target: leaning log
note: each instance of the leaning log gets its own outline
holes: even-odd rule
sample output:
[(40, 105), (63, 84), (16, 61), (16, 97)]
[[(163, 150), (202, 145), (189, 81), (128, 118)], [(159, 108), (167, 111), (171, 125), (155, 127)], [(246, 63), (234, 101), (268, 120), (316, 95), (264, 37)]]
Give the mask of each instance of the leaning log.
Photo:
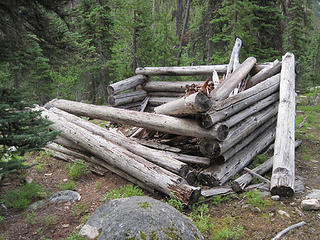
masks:
[(237, 113), (251, 105), (257, 102), (278, 91), (279, 88), (280, 74), (278, 74), (264, 81), (249, 89), (239, 93), (238, 94), (227, 99), (222, 101), (214, 102), (210, 110), (206, 113), (202, 115), (200, 123), (202, 127), (208, 128), (212, 126), (216, 123), (221, 121)]
[[(237, 38), (234, 45), (233, 50), (230, 57), (229, 63), (227, 69), (226, 76), (226, 80), (232, 72), (233, 71), (238, 67), (238, 58), (242, 43), (241, 39)], [(236, 60), (236, 64), (235, 62)]]
[(126, 79), (109, 85), (107, 88), (108, 95), (115, 95), (119, 93), (120, 92), (128, 90), (133, 88), (139, 85), (144, 83), (147, 79), (147, 77), (143, 75), (137, 75)]
[(276, 133), (276, 137), (274, 151), (274, 159), (271, 183), (271, 195), (287, 196), (291, 196), (294, 194), (295, 174), (295, 149), (294, 145), (295, 137), (295, 56), (291, 53), (286, 53), (282, 59), (282, 64), (280, 84), (279, 105)]
[(184, 93), (186, 90), (186, 85), (190, 85), (194, 84), (198, 86), (202, 85), (205, 83), (202, 81), (182, 81), (178, 82), (166, 81), (150, 81), (145, 84), (144, 83), (143, 89), (148, 92), (167, 92)]
[(151, 113), (131, 111), (129, 110), (120, 109), (104, 106), (99, 106), (66, 100), (56, 99), (49, 102), (46, 106), (52, 106), (73, 114), (80, 116), (87, 116), (96, 119), (100, 119), (124, 124), (134, 126), (180, 135), (185, 136), (190, 136), (204, 138), (223, 140), (228, 136), (228, 129), (223, 126), (218, 129), (210, 129), (210, 130), (201, 128), (195, 121), (188, 119), (182, 119), (169, 116)]
[(161, 151), (149, 148), (138, 143), (124, 136), (125, 135), (116, 134), (112, 131), (106, 129), (84, 120), (76, 116), (55, 108), (51, 108), (50, 111), (58, 115), (63, 117), (70, 122), (91, 132), (92, 133), (100, 136), (107, 140), (125, 148), (133, 153), (146, 159), (153, 163), (158, 165), (166, 169), (183, 177), (186, 175), (189, 170), (188, 165), (176, 159), (165, 154)]
[(222, 185), (232, 178), (236, 174), (242, 170), (252, 161), (254, 157), (260, 153), (271, 144), (274, 140), (275, 135), (274, 126), (272, 126), (268, 129), (253, 141), (241, 150), (225, 163), (220, 165), (214, 165), (206, 169), (199, 173), (198, 179), (203, 185), (214, 186)]
[(194, 115), (200, 112), (204, 112), (208, 110), (211, 106), (211, 102), (209, 98), (204, 94), (202, 92), (198, 92), (182, 98), (167, 103), (159, 106), (154, 109), (155, 113), (173, 116), (179, 116)]
[(47, 118), (54, 123), (50, 127), (55, 130), (61, 131), (61, 135), (77, 143), (81, 146), (86, 149), (92, 154), (102, 159), (111, 165), (115, 166), (121, 170), (143, 182), (148, 183), (151, 187), (168, 195), (172, 194), (175, 197), (186, 204), (191, 204), (199, 199), (200, 192), (200, 188), (188, 185), (181, 177), (154, 164), (109, 141), (108, 141), (101, 137), (93, 134), (89, 131), (69, 122), (48, 110), (42, 110), (42, 116)]
[(229, 95), (237, 86), (248, 74), (249, 73), (256, 62), (256, 59), (253, 57), (249, 57), (229, 76), (231, 77), (226, 78), (224, 82), (218, 85), (217, 89), (216, 87), (211, 93), (210, 92), (212, 101), (218, 101), (226, 99)]
[(147, 92), (143, 90), (139, 90), (131, 92), (130, 92), (117, 95), (112, 95), (108, 97), (108, 103), (112, 106), (116, 106), (133, 103), (140, 101), (146, 98), (147, 96)]

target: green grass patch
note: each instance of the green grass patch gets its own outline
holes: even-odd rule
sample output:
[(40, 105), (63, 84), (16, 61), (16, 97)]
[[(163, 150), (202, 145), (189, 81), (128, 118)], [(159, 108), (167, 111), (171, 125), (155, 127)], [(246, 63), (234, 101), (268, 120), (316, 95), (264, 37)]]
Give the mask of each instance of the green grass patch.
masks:
[(26, 212), (26, 214), (22, 217), (24, 217), (24, 221), (27, 223), (34, 225), (36, 222), (36, 217), (34, 211), (30, 211), (32, 212)]
[(90, 171), (87, 165), (84, 164), (79, 162), (75, 162), (71, 165), (72, 164), (67, 164), (66, 166), (69, 171), (68, 174), (71, 178), (75, 180), (80, 178), (90, 173)]
[(249, 191), (244, 193), (243, 196), (248, 204), (252, 205), (251, 206), (260, 208), (261, 210), (265, 208), (265, 207), (270, 205), (270, 202), (268, 200), (264, 199), (262, 194), (258, 191), (256, 190), (254, 191)]
[(88, 240), (88, 237), (80, 235), (79, 233), (73, 232), (74, 233), (70, 233), (72, 234), (68, 236), (66, 240)]
[(4, 217), (0, 215), (0, 224), (2, 224), (2, 222), (6, 219)]
[(76, 185), (77, 184), (73, 181), (71, 180), (67, 182), (67, 183), (59, 185), (59, 188), (62, 190), (74, 190)]
[(175, 208), (179, 211), (182, 212), (184, 208), (185, 204), (179, 200), (175, 198), (173, 194), (170, 194), (170, 198), (167, 199), (167, 204)]
[(258, 167), (260, 165), (269, 159), (269, 157), (265, 154), (260, 154), (256, 156), (250, 166), (252, 168)]
[(42, 219), (42, 223), (43, 223), (45, 229), (49, 229), (53, 227), (55, 225), (56, 225), (59, 219), (57, 216), (53, 215), (48, 215)]
[(76, 204), (73, 209), (73, 216), (78, 217), (82, 216), (86, 213), (88, 209), (88, 205), (84, 203), (79, 202), (81, 203)]
[(101, 181), (97, 181), (96, 184), (96, 190), (101, 190), (102, 188), (102, 182)]
[(143, 196), (144, 194), (144, 192), (139, 187), (131, 185), (126, 185), (121, 187), (118, 189), (114, 189), (106, 193), (104, 197), (103, 197), (101, 201), (111, 200), (121, 198), (125, 198), (135, 196)]
[(193, 222), (202, 234), (206, 234), (210, 233), (213, 229), (214, 226), (210, 217), (209, 212), (209, 208), (207, 204), (202, 204), (198, 206), (194, 205), (191, 207), (192, 211), (190, 214), (190, 217)]

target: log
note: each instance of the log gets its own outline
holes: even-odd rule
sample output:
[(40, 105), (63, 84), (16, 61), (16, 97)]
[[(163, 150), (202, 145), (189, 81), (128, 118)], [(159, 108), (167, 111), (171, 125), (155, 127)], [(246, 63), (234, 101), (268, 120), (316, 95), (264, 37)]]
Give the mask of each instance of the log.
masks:
[(150, 162), (141, 157), (136, 155), (125, 149), (97, 135), (92, 134), (91, 132), (65, 120), (65, 119), (47, 110), (42, 110), (42, 117), (46, 117), (54, 123), (50, 127), (55, 130), (61, 131), (61, 135), (77, 143), (84, 148), (88, 150), (88, 152), (105, 161), (109, 164), (116, 167), (130, 175), (147, 184), (151, 187), (168, 195), (172, 195), (186, 204), (191, 204), (198, 200), (200, 193), (200, 188), (188, 185), (181, 177)]
[(214, 102), (210, 110), (206, 113), (200, 116), (201, 118), (200, 123), (202, 127), (207, 128), (211, 127), (216, 123), (221, 121), (237, 113), (251, 105), (257, 102), (278, 91), (279, 88), (280, 74), (278, 74), (264, 81), (249, 89), (239, 93), (238, 94), (227, 99), (222, 101)]
[(300, 227), (306, 225), (306, 222), (302, 221), (301, 222), (294, 224), (288, 227), (280, 232), (273, 238), (271, 239), (273, 240), (277, 240), (281, 239), (283, 235), (284, 235), (288, 232), (298, 227)]
[(77, 144), (59, 135), (60, 136), (58, 136), (52, 141), (55, 143), (59, 145), (61, 145), (72, 150), (83, 151), (81, 152), (86, 152), (86, 150), (85, 149), (81, 147)]
[(185, 93), (186, 89), (186, 85), (190, 85), (194, 84), (198, 86), (205, 84), (204, 83), (204, 81), (181, 81), (177, 82), (167, 81), (148, 81), (143, 87), (144, 90), (148, 92), (166, 92)]
[(120, 109), (104, 106), (98, 106), (90, 104), (76, 102), (67, 100), (55, 99), (46, 104), (47, 107), (53, 106), (70, 113), (80, 116), (87, 116), (96, 119), (100, 119), (124, 124), (134, 126), (151, 129), (153, 130), (175, 134), (185, 136), (190, 136), (204, 138), (223, 140), (228, 136), (228, 129), (222, 126), (220, 129), (211, 129), (209, 130), (201, 128), (195, 121), (188, 119), (182, 119), (164, 115)]
[(264, 182), (270, 185), (271, 182), (267, 179), (258, 174), (250, 169), (245, 167), (244, 170), (254, 177), (255, 177), (262, 181), (263, 182)]
[(183, 92), (171, 92), (167, 91), (165, 92), (148, 92), (149, 97), (150, 96), (161, 97), (182, 97), (186, 94)]
[(232, 191), (231, 187), (216, 187), (212, 188), (203, 190), (201, 190), (201, 195), (205, 197), (209, 197), (218, 195), (222, 195), (232, 192)]
[(128, 90), (133, 88), (139, 85), (144, 83), (147, 79), (147, 77), (143, 75), (136, 75), (132, 77), (126, 79), (109, 85), (107, 88), (108, 95), (115, 95), (119, 93), (120, 92)]
[(194, 115), (198, 113), (207, 111), (211, 106), (211, 102), (209, 98), (204, 94), (202, 92), (198, 92), (185, 97), (181, 98), (167, 103), (157, 107), (154, 109), (155, 113), (173, 116), (181, 116)]
[(295, 56), (291, 53), (286, 53), (282, 59), (282, 64), (280, 84), (279, 105), (276, 133), (276, 137), (274, 151), (274, 160), (271, 181), (271, 194), (276, 195), (289, 197), (294, 194), (295, 172), (295, 94)]
[(169, 152), (164, 152), (165, 155), (170, 156), (180, 161), (185, 163), (196, 164), (203, 167), (207, 167), (209, 166), (211, 162), (209, 158), (197, 156), (194, 156), (185, 154)]
[(231, 147), (228, 147), (228, 150), (225, 150), (226, 147), (222, 143), (215, 141), (216, 142), (210, 141), (206, 141), (204, 140), (200, 142), (200, 150), (203, 155), (209, 158), (214, 160), (214, 162), (222, 163), (227, 161), (238, 152), (246, 146), (257, 137), (262, 133), (269, 127), (276, 122), (276, 116), (274, 116), (264, 124), (259, 127), (249, 135), (235, 145)]
[(254, 157), (260, 153), (272, 143), (274, 139), (275, 135), (274, 127), (272, 126), (264, 132), (253, 141), (241, 150), (225, 163), (220, 165), (214, 165), (206, 169), (199, 173), (198, 179), (203, 185), (214, 186), (222, 185), (232, 178), (236, 174), (242, 170), (252, 161)]
[(82, 119), (73, 115), (63, 111), (55, 108), (51, 108), (50, 111), (59, 116), (61, 116), (70, 122), (89, 131), (94, 134), (102, 137), (107, 140), (116, 144), (123, 147), (131, 152), (148, 160), (153, 163), (158, 165), (166, 169), (183, 177), (186, 175), (189, 170), (188, 166), (184, 163), (179, 161), (174, 158), (169, 156), (158, 150), (151, 149), (136, 142), (120, 134), (116, 134), (112, 131), (103, 128)]
[(112, 106), (117, 106), (132, 103), (140, 101), (146, 98), (147, 96), (147, 92), (143, 90), (139, 90), (131, 92), (130, 92), (117, 95), (112, 95), (108, 97), (108, 103)]
[(254, 75), (257, 74), (257, 73), (265, 68), (266, 68), (273, 64), (273, 62), (267, 62), (263, 63), (256, 63), (252, 69), (250, 73), (250, 75)]
[(246, 89), (250, 88), (263, 81), (275, 75), (280, 72), (281, 68), (281, 62), (277, 59), (269, 66), (263, 69), (256, 74), (248, 80), (248, 81), (245, 88)]
[(213, 71), (215, 71), (219, 73), (226, 73), (227, 68), (227, 64), (222, 64), (224, 65), (211, 65), (193, 66), (171, 67), (151, 67), (137, 68), (135, 71), (136, 74), (141, 74), (151, 76), (159, 75), (172, 76), (187, 76), (204, 75), (208, 75), (208, 76), (212, 75)]
[[(242, 191), (249, 185), (253, 178), (251, 174), (245, 173), (247, 174), (244, 174), (232, 182), (232, 189), (236, 192), (240, 192)], [(266, 161), (252, 170), (253, 171), (258, 174), (261, 175), (265, 174), (267, 172), (272, 169), (273, 163), (273, 156)], [(295, 147), (298, 147), (301, 143), (301, 141), (295, 141)]]
[(140, 101), (138, 102), (137, 102), (121, 105), (117, 106), (117, 108), (126, 109), (135, 110), (135, 112), (137, 108), (139, 112), (140, 111), (142, 102)]
[(249, 57), (229, 76), (223, 83), (219, 84), (217, 88), (216, 88), (210, 93), (211, 95), (212, 101), (224, 100), (224, 99), (228, 98), (229, 95), (237, 86), (248, 74), (249, 73), (256, 62), (256, 59), (253, 57)]
[(141, 105), (140, 112), (144, 112), (148, 104), (150, 97), (151, 96), (147, 96), (142, 102)]
[(152, 106), (159, 106), (167, 103), (170, 102), (174, 101), (178, 99), (177, 97), (157, 97), (154, 96), (150, 97), (149, 101), (149, 105)]
[[(241, 39), (238, 38), (237, 37), (234, 45), (233, 50), (230, 57), (229, 63), (227, 69), (226, 76), (226, 80), (232, 72), (233, 71), (238, 67), (239, 59), (240, 58), (238, 58), (242, 43)], [(235, 63), (235, 59), (237, 59), (237, 63)]]
[(136, 141), (142, 145), (150, 147), (155, 149), (167, 151), (174, 152), (178, 153), (181, 152), (181, 149), (164, 144), (156, 142), (151, 140), (139, 139), (134, 139), (132, 140)]
[[(228, 137), (223, 142), (219, 142), (210, 140), (202, 140), (204, 141), (201, 145), (201, 152), (206, 156), (212, 159), (224, 153), (239, 142), (245, 139), (248, 135), (256, 130), (260, 126), (266, 123), (270, 119), (277, 113), (277, 104), (274, 104), (247, 118), (230, 129)], [(217, 124), (216, 128), (221, 125)], [(242, 146), (240, 144), (237, 148)], [(225, 162), (228, 159), (224, 159)]]

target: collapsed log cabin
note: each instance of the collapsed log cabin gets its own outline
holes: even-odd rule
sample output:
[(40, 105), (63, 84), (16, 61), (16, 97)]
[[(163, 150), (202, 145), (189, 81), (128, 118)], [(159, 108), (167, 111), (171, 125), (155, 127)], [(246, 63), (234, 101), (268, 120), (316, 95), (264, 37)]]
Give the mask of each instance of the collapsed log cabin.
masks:
[[(61, 131), (61, 136), (54, 142), (61, 145), (60, 149), (55, 144), (48, 144), (47, 148), (56, 151), (56, 156), (67, 161), (73, 161), (77, 158), (88, 163), (92, 170), (100, 174), (109, 170), (149, 191), (157, 190), (169, 195), (173, 194), (177, 198), (187, 204), (197, 201), (202, 188), (202, 195), (207, 197), (217, 194), (224, 194), (231, 191), (242, 191), (250, 182), (255, 174), (264, 174), (273, 167), (271, 182), (271, 193), (289, 197), (294, 191), (294, 149), (291, 144), (294, 139), (294, 114), (294, 65), (294, 56), (289, 53), (284, 56), (282, 63), (277, 60), (272, 63), (256, 63), (256, 58), (250, 57), (241, 64), (238, 59), (241, 43), (237, 40), (229, 64), (206, 66), (172, 67), (156, 67), (136, 68), (136, 76), (108, 85), (109, 101), (110, 106), (100, 106), (59, 99), (51, 100), (42, 114), (54, 122), (53, 128)], [(274, 142), (276, 155), (264, 164), (245, 175), (228, 186), (229, 180), (248, 166), (258, 154), (263, 152)], [(131, 132), (100, 128), (78, 116), (124, 124)], [(193, 81), (152, 81), (155, 76), (170, 78), (180, 76), (201, 76), (210, 78)], [(288, 113), (291, 117), (285, 120)], [(285, 129), (284, 125), (291, 125)]]

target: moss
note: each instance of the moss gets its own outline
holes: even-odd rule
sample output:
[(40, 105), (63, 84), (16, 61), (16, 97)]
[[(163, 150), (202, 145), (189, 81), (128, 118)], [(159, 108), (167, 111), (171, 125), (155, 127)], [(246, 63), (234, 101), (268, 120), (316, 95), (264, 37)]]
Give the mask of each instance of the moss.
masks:
[(150, 204), (147, 202), (139, 202), (138, 204), (141, 208), (145, 209), (152, 208)]

